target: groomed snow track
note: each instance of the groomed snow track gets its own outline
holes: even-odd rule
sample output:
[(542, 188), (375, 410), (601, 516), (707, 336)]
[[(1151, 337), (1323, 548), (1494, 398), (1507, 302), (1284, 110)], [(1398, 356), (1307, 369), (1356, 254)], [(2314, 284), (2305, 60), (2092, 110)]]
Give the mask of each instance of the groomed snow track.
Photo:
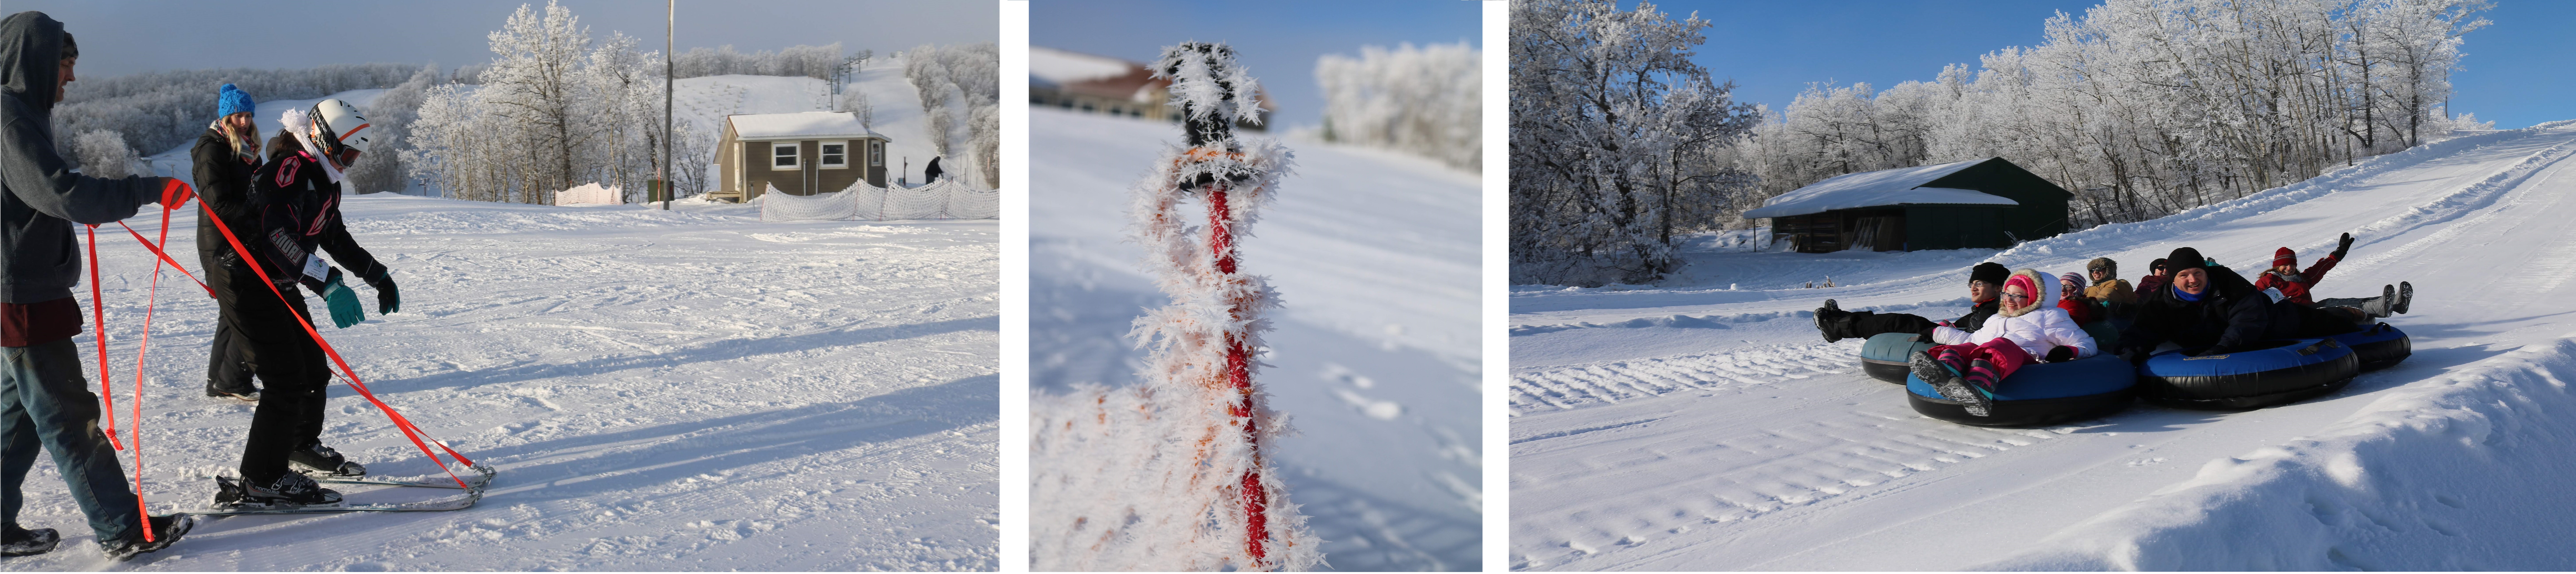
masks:
[[(1581, 570), (2268, 569), (2571, 569), (2576, 553), (2548, 550), (2570, 533), (2576, 497), (2555, 486), (2576, 469), (2564, 446), (2576, 437), (2576, 321), (2576, 225), (2576, 121), (2471, 135), (2367, 160), (2306, 181), (2148, 222), (2103, 226), (2002, 250), (1828, 255), (1701, 251), (1677, 285), (1591, 289), (1517, 289), (1513, 299), (1512, 568)], [(2098, 256), (2116, 258), (2131, 281), (2171, 248), (2189, 245), (2241, 270), (2262, 268), (2274, 247), (2289, 246), (2311, 261), (2348, 230), (2361, 240), (2318, 289), (2321, 297), (2375, 294), (2381, 284), (2412, 280), (2419, 291), (2412, 313), (2389, 320), (2413, 333), (2415, 356), (2395, 368), (2364, 374), (2343, 392), (2290, 405), (2235, 414), (2138, 406), (2106, 418), (2041, 429), (1975, 429), (1920, 417), (1905, 406), (1902, 390), (1859, 373), (1856, 339), (1827, 344), (1815, 335), (1810, 310), (1830, 296), (1849, 309), (1878, 308), (1945, 318), (1963, 313), (1959, 282), (1978, 259), (2063, 274)], [(1803, 289), (1821, 270), (1839, 274), (1836, 288)]]

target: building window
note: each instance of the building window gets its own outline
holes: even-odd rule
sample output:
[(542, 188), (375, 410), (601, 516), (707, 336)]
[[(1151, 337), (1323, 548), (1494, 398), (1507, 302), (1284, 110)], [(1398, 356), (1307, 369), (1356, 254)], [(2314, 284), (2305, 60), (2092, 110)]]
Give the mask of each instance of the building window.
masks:
[(773, 169), (785, 170), (799, 168), (799, 142), (774, 142), (772, 145)]
[(869, 141), (870, 166), (877, 167), (881, 167), (885, 164), (883, 160), (884, 150), (883, 142), (873, 141)]
[(820, 168), (829, 169), (839, 169), (848, 167), (846, 141), (827, 141), (819, 143), (818, 164)]

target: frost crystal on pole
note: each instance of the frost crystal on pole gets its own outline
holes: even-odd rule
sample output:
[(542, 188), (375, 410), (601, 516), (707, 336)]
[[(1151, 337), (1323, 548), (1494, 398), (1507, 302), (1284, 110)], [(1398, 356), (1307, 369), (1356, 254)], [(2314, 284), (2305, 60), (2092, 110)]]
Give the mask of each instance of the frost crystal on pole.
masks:
[[(1137, 319), (1132, 336), (1151, 351), (1139, 386), (1116, 389), (1087, 388), (1044, 408), (1033, 431), (1033, 568), (1044, 570), (1306, 570), (1321, 563), (1318, 545), (1262, 450), (1285, 433), (1285, 418), (1263, 406), (1266, 395), (1255, 383), (1254, 356), (1269, 325), (1262, 313), (1278, 304), (1264, 278), (1241, 271), (1235, 247), (1294, 160), (1292, 154), (1274, 141), (1235, 137), (1235, 124), (1259, 121), (1258, 86), (1223, 44), (1193, 42), (1167, 48), (1152, 70), (1171, 82), (1168, 101), (1183, 114), (1186, 147), (1169, 146), (1131, 194), (1129, 238), (1146, 249), (1145, 266), (1172, 302)], [(1183, 209), (1193, 199), (1205, 209)]]

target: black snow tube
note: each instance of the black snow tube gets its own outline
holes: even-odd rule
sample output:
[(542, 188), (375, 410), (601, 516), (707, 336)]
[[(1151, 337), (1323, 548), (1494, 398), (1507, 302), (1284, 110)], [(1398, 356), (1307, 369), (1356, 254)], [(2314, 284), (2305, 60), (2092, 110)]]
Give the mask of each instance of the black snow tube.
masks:
[(1943, 397), (1930, 384), (1910, 375), (1905, 379), (1909, 404), (1917, 412), (1936, 419), (1965, 425), (2011, 427), (2039, 426), (2106, 416), (2124, 408), (2132, 401), (2136, 372), (2128, 363), (2112, 355), (2104, 354), (2069, 362), (2027, 364), (1997, 384), (1988, 417), (1969, 416), (1961, 404)]
[(2180, 408), (2215, 410), (2247, 410), (2289, 403), (2334, 392), (2348, 384), (2359, 371), (2359, 361), (2351, 348), (2331, 338), (2269, 341), (2258, 348), (2222, 354), (2191, 356), (2179, 350), (2155, 354), (2137, 368), (2140, 397), (2158, 404)]
[(2411, 342), (2407, 334), (2385, 323), (2379, 323), (2351, 333), (2335, 335), (2329, 338), (2351, 348), (2359, 364), (2359, 369), (2364, 372), (2376, 370), (2395, 365), (2411, 355)]
[(1861, 353), (1863, 371), (1873, 378), (1895, 384), (1906, 384), (1912, 354), (1936, 346), (1931, 341), (1918, 341), (1922, 336), (1917, 333), (1883, 333), (1869, 338), (1862, 348)]

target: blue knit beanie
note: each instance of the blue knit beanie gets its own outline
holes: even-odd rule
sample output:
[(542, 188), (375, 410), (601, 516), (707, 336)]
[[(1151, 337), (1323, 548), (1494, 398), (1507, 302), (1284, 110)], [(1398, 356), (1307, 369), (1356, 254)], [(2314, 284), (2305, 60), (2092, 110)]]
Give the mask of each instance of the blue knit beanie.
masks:
[(237, 113), (256, 113), (256, 107), (255, 103), (250, 95), (238, 89), (235, 84), (228, 84), (221, 85), (219, 91), (218, 118), (224, 117)]

